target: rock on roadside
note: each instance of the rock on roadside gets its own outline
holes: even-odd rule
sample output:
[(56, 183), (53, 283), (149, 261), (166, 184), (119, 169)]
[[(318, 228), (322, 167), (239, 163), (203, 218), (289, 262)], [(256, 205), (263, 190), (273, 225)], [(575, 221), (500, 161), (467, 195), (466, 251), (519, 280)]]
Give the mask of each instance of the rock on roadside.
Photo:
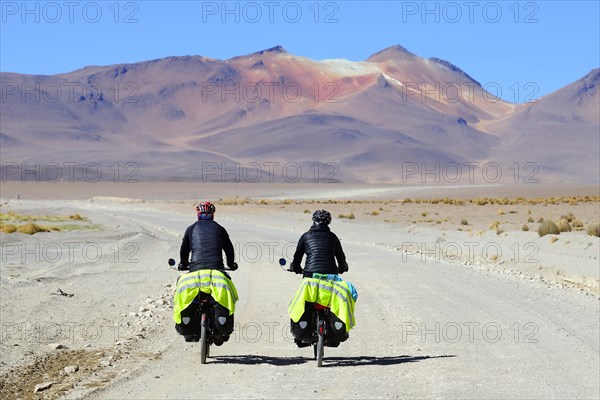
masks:
[(36, 393), (49, 389), (53, 384), (55, 382), (45, 382), (36, 385), (33, 392)]
[(72, 374), (78, 371), (79, 369), (79, 367), (75, 365), (70, 365), (65, 367), (64, 368), (64, 372), (68, 374)]

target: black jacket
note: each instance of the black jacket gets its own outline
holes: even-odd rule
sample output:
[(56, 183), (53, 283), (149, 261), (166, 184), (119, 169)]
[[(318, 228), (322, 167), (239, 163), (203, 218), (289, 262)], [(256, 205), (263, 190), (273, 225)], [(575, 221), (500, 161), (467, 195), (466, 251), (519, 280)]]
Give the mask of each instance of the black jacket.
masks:
[[(312, 276), (313, 273), (336, 274), (341, 271), (347, 271), (347, 265), (345, 256), (338, 238), (326, 225), (314, 224), (309, 231), (303, 234), (299, 240), (291, 266), (293, 270), (299, 271), (303, 255), (307, 256), (304, 269), (304, 276)], [(338, 265), (336, 265), (335, 259), (337, 259)]]
[[(192, 272), (201, 269), (220, 269), (224, 268), (223, 257), (222, 253), (224, 250), (227, 260), (227, 264), (230, 268), (234, 262), (234, 248), (227, 232), (223, 227), (213, 220), (200, 220), (187, 228), (182, 243), (180, 251), (180, 258), (182, 266)], [(191, 251), (191, 261), (189, 256)]]

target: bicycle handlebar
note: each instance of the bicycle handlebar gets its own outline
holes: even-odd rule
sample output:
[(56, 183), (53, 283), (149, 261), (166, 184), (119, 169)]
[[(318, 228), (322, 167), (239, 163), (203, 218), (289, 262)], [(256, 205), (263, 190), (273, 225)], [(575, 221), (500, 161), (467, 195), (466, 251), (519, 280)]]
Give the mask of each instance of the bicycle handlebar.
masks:
[[(178, 268), (174, 268), (175, 264), (176, 266), (176, 261), (172, 258), (171, 257), (168, 261), (168, 264), (172, 269), (180, 271), (187, 271), (185, 270), (179, 270)], [(214, 268), (212, 269), (227, 271), (232, 271), (232, 272), (237, 270), (237, 267), (236, 269), (232, 269), (227, 267), (228, 268)]]

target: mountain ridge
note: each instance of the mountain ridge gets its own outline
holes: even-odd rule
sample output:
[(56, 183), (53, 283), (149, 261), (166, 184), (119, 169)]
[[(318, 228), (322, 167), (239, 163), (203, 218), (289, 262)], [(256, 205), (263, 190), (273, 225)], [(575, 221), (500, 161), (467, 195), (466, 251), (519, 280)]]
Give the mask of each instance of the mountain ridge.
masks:
[[(149, 179), (175, 179), (177, 168), (196, 169), (205, 162), (259, 163), (263, 162), (334, 163), (344, 167), (338, 175), (339, 181), (405, 183), (402, 169), (409, 163), (417, 163), (427, 170), (439, 164), (496, 162), (507, 167), (516, 163), (537, 162), (542, 170), (540, 176), (550, 181), (597, 182), (598, 157), (590, 157), (578, 169), (555, 159), (559, 156), (566, 160), (579, 159), (581, 151), (592, 149), (600, 138), (598, 109), (600, 70), (594, 69), (580, 79), (530, 104), (515, 104), (498, 99), (492, 100), (477, 81), (459, 67), (438, 58), (421, 58), (399, 45), (386, 48), (359, 62), (340, 59), (313, 60), (288, 53), (281, 44), (267, 49), (225, 60), (196, 56), (175, 56), (140, 62), (88, 67), (58, 75), (34, 75), (0, 72), (2, 104), (0, 126), (2, 161), (17, 163), (22, 161), (49, 162), (63, 155), (71, 162), (84, 162), (89, 153), (103, 160), (137, 160)], [(158, 153), (180, 156), (155, 166), (146, 155)]]

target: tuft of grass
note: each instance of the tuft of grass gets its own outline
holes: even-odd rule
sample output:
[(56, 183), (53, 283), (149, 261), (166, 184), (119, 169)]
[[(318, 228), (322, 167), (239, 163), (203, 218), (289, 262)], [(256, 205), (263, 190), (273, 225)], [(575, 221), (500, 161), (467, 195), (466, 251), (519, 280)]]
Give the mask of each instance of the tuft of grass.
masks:
[(302, 212), (304, 212), (304, 214), (310, 214), (310, 210), (308, 209), (306, 209)]
[(17, 226), (13, 224), (8, 224), (0, 222), (0, 231), (8, 234), (17, 232), (31, 235), (42, 232), (63, 232), (87, 230), (99, 230), (103, 227), (99, 224), (82, 224), (78, 223), (51, 225), (41, 225), (31, 222)]
[(17, 231), (17, 227), (15, 225), (9, 224), (0, 224), (0, 231), (6, 233), (12, 233)]
[(489, 225), (489, 229), (496, 232), (497, 235), (504, 233), (504, 230), (500, 229), (500, 222), (498, 221), (494, 221)]
[(600, 237), (600, 224), (593, 224), (589, 226), (588, 225), (587, 231), (588, 235), (598, 237)]
[(553, 221), (547, 220), (548, 221), (543, 221), (538, 229), (538, 233), (540, 237), (542, 237), (548, 234), (558, 234), (560, 233), (559, 229), (555, 223)]
[(43, 226), (32, 223), (28, 223), (17, 227), (16, 231), (22, 233), (26, 234), (31, 235), (42, 232), (47, 232), (51, 231), (47, 228)]
[(524, 224), (523, 223), (522, 230), (523, 231), (529, 231), (529, 229), (528, 225)]
[(544, 222), (544, 218), (543, 217), (539, 217), (537, 221), (539, 223), (543, 223)]
[(249, 203), (249, 199), (244, 197), (245, 198), (241, 198), (237, 196), (233, 197), (228, 197), (220, 199), (219, 200), (219, 204), (222, 205), (244, 205), (248, 203)]
[(468, 225), (468, 221), (466, 219), (462, 219), (460, 222), (461, 225)]
[(348, 214), (340, 214), (339, 213), (338, 218), (347, 219), (355, 219), (355, 215), (352, 213)]
[(54, 231), (64, 232), (84, 230), (100, 230), (102, 225), (98, 224), (90, 224), (86, 225), (74, 224), (63, 224), (65, 225), (51, 226), (46, 226), (46, 228), (51, 230)]
[(571, 230), (571, 226), (567, 218), (561, 218), (557, 224), (557, 226), (559, 230), (559, 232), (570, 232)]
[(561, 216), (560, 219), (566, 219), (570, 224), (574, 219), (575, 221), (575, 217), (573, 213), (569, 212), (568, 214), (564, 215)]
[(582, 228), (583, 226), (583, 222), (581, 220), (577, 219), (576, 219), (572, 221), (571, 226), (574, 228)]
[(527, 212), (528, 215), (531, 215), (532, 213), (530, 209), (528, 209)]
[(490, 222), (489, 229), (490, 230), (498, 230), (500, 223), (499, 221), (495, 221), (491, 223)]
[(559, 240), (559, 238), (555, 236), (554, 236), (550, 238), (550, 243), (553, 243)]
[(0, 221), (23, 222), (36, 222), (40, 221), (59, 222), (74, 220), (81, 221), (87, 221), (89, 218), (83, 217), (79, 214), (65, 215), (28, 215), (15, 213), (14, 211), (9, 211), (5, 213), (0, 212)]
[(533, 223), (534, 221), (535, 220), (531, 217), (530, 216), (527, 220), (528, 223)]
[(498, 215), (504, 215), (505, 213), (503, 209), (499, 209), (497, 212)]
[(427, 216), (427, 212), (422, 212), (421, 215), (422, 217), (426, 217)]

